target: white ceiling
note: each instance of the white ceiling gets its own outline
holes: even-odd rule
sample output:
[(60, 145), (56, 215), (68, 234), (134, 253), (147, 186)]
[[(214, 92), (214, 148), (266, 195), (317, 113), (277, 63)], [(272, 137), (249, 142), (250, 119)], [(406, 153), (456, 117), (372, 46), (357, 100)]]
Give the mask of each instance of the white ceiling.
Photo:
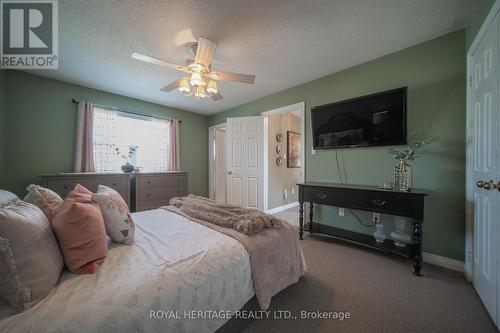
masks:
[[(59, 0), (59, 67), (58, 71), (38, 70), (36, 74), (161, 104), (205, 114), (212, 114), (410, 46), (466, 25), (476, 3), (471, 0), (257, 0), (247, 1), (223, 0), (170, 0)], [(198, 102), (177, 92), (163, 93), (158, 89), (183, 75), (178, 72), (133, 60), (130, 56), (132, 52), (139, 51), (181, 64), (189, 57), (186, 45), (202, 35), (219, 43), (212, 66), (216, 70), (256, 74), (256, 84), (250, 85), (222, 81), (218, 87), (225, 98), (221, 101), (215, 102), (209, 99)]]

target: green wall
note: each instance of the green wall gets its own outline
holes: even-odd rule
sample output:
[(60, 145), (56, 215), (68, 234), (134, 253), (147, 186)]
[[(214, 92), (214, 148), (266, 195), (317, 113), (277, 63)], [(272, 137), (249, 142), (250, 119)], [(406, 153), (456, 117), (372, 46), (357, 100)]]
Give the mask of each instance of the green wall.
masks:
[[(211, 116), (209, 120), (210, 125), (223, 123), (227, 117), (257, 115), (265, 111), (302, 101), (306, 102), (306, 181), (340, 182), (335, 163), (335, 150), (319, 151), (316, 156), (311, 154), (312, 145), (310, 107), (408, 85), (408, 129), (410, 134), (418, 130), (438, 137), (438, 143), (426, 148), (421, 158), (412, 163), (415, 187), (425, 189), (429, 194), (426, 203), (424, 230), (424, 251), (451, 258), (464, 260), (465, 200), (465, 41), (465, 30), (460, 30), (418, 45), (274, 94)], [(348, 183), (377, 185), (384, 181), (392, 180), (392, 172), (395, 162), (386, 148), (370, 148), (338, 149)], [(369, 233), (374, 231), (372, 227), (363, 227), (347, 211), (345, 217), (339, 217), (337, 208), (319, 205), (316, 212), (319, 221), (348, 229)], [(381, 216), (389, 232), (393, 225), (393, 216)], [(371, 214), (360, 212), (360, 217), (367, 223), (371, 223)]]
[(495, 3), (495, 0), (481, 0), (476, 2), (476, 6), (473, 13), (467, 28), (467, 35), (466, 39), (467, 49), (470, 47), (476, 35), (479, 31), (493, 4)]
[(37, 175), (44, 173), (71, 172), (73, 168), (73, 162), (76, 119), (76, 105), (71, 102), (73, 98), (92, 101), (97, 104), (117, 107), (119, 109), (134, 111), (148, 115), (157, 114), (182, 120), (180, 129), (181, 151), (181, 167), (189, 172), (188, 185), (190, 193), (206, 195), (208, 186), (207, 151), (208, 129), (207, 117), (190, 112), (164, 106), (50, 79), (18, 71), (6, 71), (7, 86), (6, 93), (7, 97), (6, 110), (7, 133), (6, 148), (6, 183), (3, 187), (19, 195), (24, 195), (26, 186), (30, 183), (39, 182)]

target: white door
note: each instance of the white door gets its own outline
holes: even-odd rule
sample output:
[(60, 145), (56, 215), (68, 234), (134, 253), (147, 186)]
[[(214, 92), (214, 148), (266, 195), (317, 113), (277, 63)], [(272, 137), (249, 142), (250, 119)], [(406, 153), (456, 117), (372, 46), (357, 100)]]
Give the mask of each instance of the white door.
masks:
[(226, 154), (227, 176), (226, 180), (227, 188), (227, 202), (245, 207), (251, 207), (264, 210), (264, 117), (260, 116), (255, 117), (247, 117), (227, 118), (226, 127)]
[(500, 208), (500, 192), (496, 188), (496, 183), (500, 180), (498, 156), (499, 140), (498, 132), (499, 128), (499, 59), (499, 19), (497, 15), (475, 50), (470, 56), (469, 71), (471, 75), (469, 85), (468, 126), (469, 130), (468, 151), (470, 177), (468, 185), (470, 189), (468, 196), (473, 212), (474, 219), (473, 234), (472, 279), (475, 287), (484, 304), (494, 321), (498, 324), (498, 292), (497, 283), (499, 263), (498, 255), (500, 236), (499, 218)]
[(225, 138), (225, 129), (216, 129), (214, 139), (214, 201), (225, 203), (226, 201), (226, 169)]

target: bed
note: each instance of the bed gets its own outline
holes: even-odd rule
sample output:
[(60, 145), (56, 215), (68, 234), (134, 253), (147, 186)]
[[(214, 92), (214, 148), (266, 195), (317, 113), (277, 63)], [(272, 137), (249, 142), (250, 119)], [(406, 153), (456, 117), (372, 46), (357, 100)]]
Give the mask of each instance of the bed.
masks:
[[(230, 320), (222, 316), (223, 311), (238, 311), (255, 295), (251, 274), (249, 255), (242, 245), (233, 238), (164, 209), (157, 209), (132, 214), (136, 225), (136, 237), (134, 245), (129, 246), (110, 243), (107, 260), (97, 273), (90, 275), (77, 275), (64, 271), (52, 293), (31, 309), (19, 314), (12, 314), (12, 309), (0, 303), (0, 332), (18, 333), (39, 332), (130, 332), (214, 332)], [(218, 318), (200, 318), (189, 310), (214, 311), (219, 312)]]

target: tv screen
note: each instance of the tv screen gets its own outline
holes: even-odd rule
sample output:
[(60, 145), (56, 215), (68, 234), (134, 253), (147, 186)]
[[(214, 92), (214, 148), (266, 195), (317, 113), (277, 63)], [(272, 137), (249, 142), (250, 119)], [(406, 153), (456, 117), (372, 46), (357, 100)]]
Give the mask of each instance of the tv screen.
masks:
[(402, 145), (406, 144), (407, 140), (406, 125), (406, 103), (407, 87), (397, 89), (325, 105), (313, 107), (311, 112), (313, 133), (313, 148), (318, 149), (324, 149), (346, 147), (356, 147)]

